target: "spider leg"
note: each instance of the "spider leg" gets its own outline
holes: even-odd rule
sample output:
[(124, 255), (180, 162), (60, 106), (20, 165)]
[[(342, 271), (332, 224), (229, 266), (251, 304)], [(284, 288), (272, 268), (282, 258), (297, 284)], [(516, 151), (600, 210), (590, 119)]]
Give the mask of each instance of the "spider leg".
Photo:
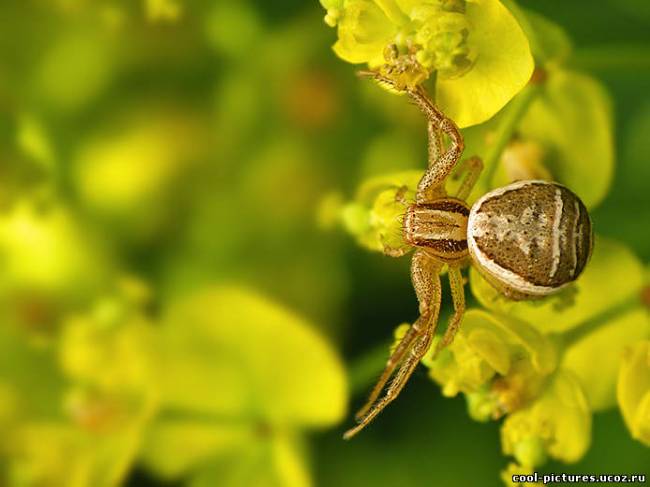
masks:
[(359, 421), (358, 425), (345, 432), (343, 439), (349, 439), (364, 428), (389, 404), (397, 397), (414, 371), (416, 367), (431, 345), (432, 340), (435, 333), (435, 324), (431, 320), (426, 330), (417, 340), (415, 344), (411, 349), (409, 355), (401, 366), (393, 381), (384, 396), (375, 403), (372, 407)]
[(420, 317), (408, 330), (388, 359), (386, 366), (363, 407), (355, 414), (355, 418), (359, 421), (363, 418), (375, 402), (393, 373), (404, 357), (405, 353), (412, 348), (412, 345), (416, 337), (420, 335), (424, 326), (423, 320)]
[(463, 200), (466, 200), (478, 180), (483, 167), (483, 162), (479, 157), (474, 156), (462, 162), (460, 168), (459, 166), (458, 175), (462, 172), (466, 172), (465, 177), (457, 191), (456, 198)]
[[(393, 79), (373, 71), (359, 71), (358, 76), (373, 78), (379, 84), (399, 93), (405, 92), (425, 115), (428, 121), (429, 155), (429, 162), (428, 167), (419, 184), (416, 195), (416, 202), (422, 202), (430, 200), (438, 193), (444, 193), (444, 181), (458, 161), (464, 148), (464, 142), (459, 130), (455, 123), (444, 115), (435, 105), (422, 86), (412, 87), (407, 86), (403, 87), (397, 85)], [(441, 133), (446, 134), (450, 140), (450, 145), (444, 150), (442, 146)]]
[(435, 125), (429, 122), (427, 125), (428, 137), (428, 160), (429, 166), (439, 160), (442, 154), (443, 149), (442, 134), (440, 130), (435, 127)]
[[(455, 123), (444, 115), (433, 103), (423, 87), (406, 91), (427, 118), (428, 124), (429, 163), (428, 168), (419, 183), (416, 194), (416, 202), (428, 201), (435, 197), (436, 193), (444, 193), (444, 181), (458, 162), (464, 148), (464, 142), (459, 130)], [(441, 139), (441, 132), (449, 137), (450, 143), (447, 148), (442, 148)]]
[(454, 313), (450, 319), (449, 323), (444, 335), (436, 348), (436, 354), (452, 342), (460, 326), (465, 309), (465, 302), (463, 280), (460, 267), (449, 265), (448, 269), (448, 273), (454, 309)]
[[(422, 250), (417, 250), (412, 259), (411, 274), (413, 283), (419, 303), (420, 317), (409, 329), (389, 359), (383, 372), (366, 403), (356, 415), (360, 424), (345, 433), (343, 438), (348, 439), (362, 429), (390, 402), (398, 395), (412, 373), (420, 359), (426, 352), (430, 346), (437, 323), (441, 297), (441, 290), (439, 274), (443, 264), (428, 255)], [(403, 360), (403, 362), (385, 396), (377, 402), (379, 395), (397, 367)]]
[[(371, 393), (366, 403), (356, 414), (357, 419), (362, 418), (375, 402), (396, 368), (402, 360), (405, 354), (411, 347), (416, 337), (422, 334), (425, 330), (431, 317), (431, 310), (433, 301), (436, 297), (436, 289), (439, 296), (439, 274), (442, 264), (438, 264), (434, 261), (422, 250), (417, 250), (412, 257), (411, 266), (411, 272), (412, 282), (418, 299), (420, 316), (407, 332), (389, 358), (383, 372)], [(437, 280), (437, 287), (434, 281)]]

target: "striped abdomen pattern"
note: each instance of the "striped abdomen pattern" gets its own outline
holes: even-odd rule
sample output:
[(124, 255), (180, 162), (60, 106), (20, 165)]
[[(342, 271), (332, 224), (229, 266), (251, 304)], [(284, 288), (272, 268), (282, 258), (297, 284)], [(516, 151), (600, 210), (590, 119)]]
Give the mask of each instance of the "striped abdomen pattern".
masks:
[(472, 206), (469, 218), (467, 235), (469, 251), (474, 262), (486, 276), (519, 293), (530, 296), (542, 296), (552, 293), (578, 277), (588, 261), (592, 246), (592, 231), (590, 219), (585, 207), (578, 197), (565, 187), (555, 183), (540, 181), (521, 181), (487, 193)]

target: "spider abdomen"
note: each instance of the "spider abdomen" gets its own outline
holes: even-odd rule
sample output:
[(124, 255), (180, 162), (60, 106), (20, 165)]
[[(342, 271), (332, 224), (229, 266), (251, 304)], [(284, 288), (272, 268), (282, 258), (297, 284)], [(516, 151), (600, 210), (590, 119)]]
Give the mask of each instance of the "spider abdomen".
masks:
[(547, 295), (557, 291), (580, 275), (590, 256), (592, 245), (592, 232), (590, 218), (584, 205), (574, 193), (559, 184), (542, 181), (520, 181), (487, 193), (474, 204), (469, 214), (467, 235), (469, 253), (481, 273), (498, 289), (510, 297), (520, 299)]

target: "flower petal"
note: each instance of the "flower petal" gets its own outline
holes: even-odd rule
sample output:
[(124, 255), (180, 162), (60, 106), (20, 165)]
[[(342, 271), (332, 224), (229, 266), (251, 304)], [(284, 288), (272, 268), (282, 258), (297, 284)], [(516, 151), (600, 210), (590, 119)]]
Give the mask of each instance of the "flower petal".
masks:
[(633, 437), (650, 447), (650, 341), (646, 340), (638, 343), (635, 347), (628, 350), (624, 356), (618, 378), (617, 393), (618, 403), (627, 426)]
[(467, 17), (471, 26), (469, 41), (471, 48), (475, 49), (477, 58), (472, 68), (457, 78), (449, 79), (438, 79), (436, 89), (436, 101), (442, 111), (461, 127), (465, 127), (483, 122), (491, 117), (527, 84), (533, 71), (534, 64), (527, 38), (511, 13), (497, 0), (477, 0), (467, 3)]

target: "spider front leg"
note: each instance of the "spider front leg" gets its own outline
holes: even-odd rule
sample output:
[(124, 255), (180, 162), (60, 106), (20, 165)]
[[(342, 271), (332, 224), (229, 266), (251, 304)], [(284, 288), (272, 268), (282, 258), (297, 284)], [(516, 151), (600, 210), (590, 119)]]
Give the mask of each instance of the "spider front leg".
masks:
[[(345, 433), (344, 438), (349, 439), (360, 431), (392, 401), (396, 398), (419, 362), (431, 345), (437, 324), (441, 298), (441, 288), (439, 274), (443, 264), (431, 257), (422, 250), (417, 250), (412, 259), (411, 273), (413, 283), (419, 303), (420, 316), (407, 332), (391, 355), (383, 372), (372, 392), (367, 402), (356, 415), (359, 424)], [(397, 367), (401, 363), (400, 367), (385, 395), (378, 402), (377, 399)]]
[[(433, 103), (423, 88), (418, 88), (406, 91), (427, 118), (428, 122), (428, 136), (429, 158), (427, 170), (419, 182), (416, 194), (416, 202), (425, 202), (435, 198), (439, 194), (444, 194), (444, 182), (458, 162), (463, 151), (464, 147), (463, 137), (455, 123), (444, 115)], [(450, 144), (445, 150), (442, 146), (440, 133), (449, 136)]]
[[(398, 92), (406, 92), (428, 120), (428, 148), (429, 160), (428, 168), (419, 183), (416, 195), (416, 202), (428, 202), (438, 194), (444, 194), (444, 181), (457, 163), (464, 148), (463, 138), (456, 124), (439, 110), (422, 87), (399, 87), (394, 80), (377, 72), (369, 71), (360, 71), (358, 75), (372, 78), (380, 84)], [(449, 148), (444, 149), (441, 139), (441, 133), (447, 135), (450, 140)]]

